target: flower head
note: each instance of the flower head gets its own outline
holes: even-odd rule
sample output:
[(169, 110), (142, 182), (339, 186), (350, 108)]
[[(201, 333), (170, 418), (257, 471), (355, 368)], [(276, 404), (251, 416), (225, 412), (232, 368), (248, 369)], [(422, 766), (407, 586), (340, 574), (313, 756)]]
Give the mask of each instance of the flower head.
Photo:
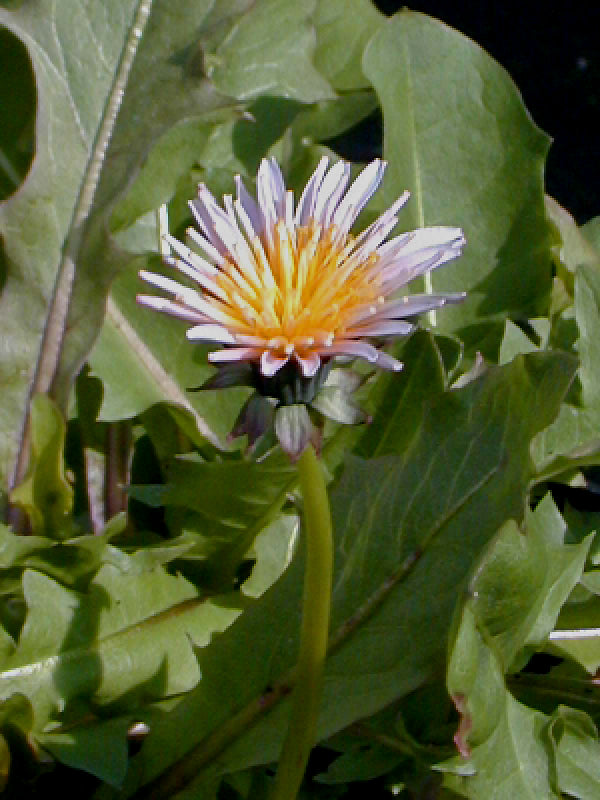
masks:
[(198, 291), (158, 274), (142, 271), (141, 278), (172, 295), (172, 299), (146, 295), (137, 297), (141, 304), (173, 315), (193, 325), (186, 331), (189, 340), (214, 342), (225, 346), (208, 354), (208, 360), (217, 366), (249, 361), (267, 379), (276, 375), (286, 365), (294, 365), (303, 378), (310, 379), (334, 356), (359, 357), (384, 369), (399, 370), (403, 364), (372, 344), (409, 334), (415, 327), (405, 319), (462, 299), (464, 294), (396, 295), (407, 282), (459, 256), (466, 241), (460, 228), (428, 227), (387, 239), (398, 220), (397, 214), (409, 197), (408, 191), (358, 236), (350, 233), (353, 223), (380, 184), (386, 165), (379, 158), (368, 165), (348, 188), (351, 166), (342, 160), (329, 167), (327, 158), (323, 157), (294, 207), (293, 192), (286, 189), (279, 166), (274, 159), (263, 160), (258, 171), (256, 201), (247, 191), (240, 177), (236, 176), (237, 198), (225, 194), (221, 207), (203, 183), (190, 206), (199, 230), (187, 230), (194, 251), (167, 233), (163, 235), (165, 260), (201, 287)]

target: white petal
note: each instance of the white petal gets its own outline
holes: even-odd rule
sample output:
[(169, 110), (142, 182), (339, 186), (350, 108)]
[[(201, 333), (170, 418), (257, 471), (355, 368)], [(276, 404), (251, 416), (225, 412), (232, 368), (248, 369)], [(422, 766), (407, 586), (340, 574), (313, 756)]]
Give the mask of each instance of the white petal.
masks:
[[(384, 228), (392, 230), (397, 222), (397, 213), (406, 203), (410, 197), (410, 191), (405, 191), (392, 205), (391, 207), (384, 212), (372, 223), (355, 238), (355, 245), (359, 245)], [(333, 220), (334, 224), (342, 224), (336, 213)], [(389, 226), (393, 220), (393, 225)]]
[(189, 202), (188, 205), (192, 213), (197, 224), (209, 242), (218, 252), (222, 253), (222, 245), (218, 238), (214, 232), (214, 227), (213, 216), (211, 212), (217, 205), (210, 191), (202, 183), (198, 187), (198, 196)]
[(275, 158), (271, 157), (268, 161), (270, 168), (270, 183), (272, 190), (272, 194), (278, 218), (284, 218), (286, 191), (285, 182), (279, 164)]
[(263, 159), (259, 167), (256, 184), (258, 205), (265, 221), (264, 233), (271, 244), (271, 232), (277, 218), (283, 217), (285, 206), (285, 185), (279, 167), (274, 159)]
[(186, 338), (191, 341), (209, 341), (218, 342), (224, 344), (231, 344), (235, 343), (235, 339), (226, 327), (210, 324), (204, 324), (195, 326), (187, 330), (186, 334)]
[(181, 272), (189, 277), (200, 285), (204, 289), (210, 292), (224, 302), (228, 302), (228, 295), (212, 280), (203, 273), (196, 270), (190, 265), (181, 259), (175, 259), (172, 265)]
[(402, 298), (385, 304), (380, 309), (372, 318), (374, 320), (386, 318), (408, 317), (417, 315), (433, 309), (439, 308), (447, 304), (452, 304), (460, 302), (466, 297), (466, 293), (456, 293), (452, 294), (424, 294), (408, 296)]
[(196, 291), (180, 284), (164, 276), (142, 270), (138, 275), (145, 281), (174, 295), (176, 300), (181, 303), (204, 314), (212, 320), (227, 325), (234, 321), (228, 316), (213, 306), (208, 302)]
[(364, 168), (354, 181), (346, 193), (345, 197), (338, 206), (338, 219), (346, 217), (348, 208), (352, 206), (351, 221), (349, 228), (378, 187), (381, 181), (387, 164), (379, 159), (376, 159)]
[(190, 226), (186, 230), (186, 234), (216, 265), (221, 266), (225, 263), (225, 259), (219, 250), (213, 245), (200, 233)]
[[(171, 235), (164, 236), (165, 241), (174, 252), (178, 255), (180, 259), (189, 264), (193, 267), (195, 271), (204, 273), (208, 275), (215, 275), (219, 272), (214, 265), (210, 263), (194, 252), (187, 246)], [(177, 263), (171, 260), (172, 264), (181, 270), (181, 267), (177, 267)]]
[(289, 357), (285, 357), (281, 358), (274, 355), (271, 350), (265, 350), (262, 354), (260, 361), (260, 369), (262, 374), (266, 377), (271, 377), (289, 361)]
[(309, 352), (306, 357), (300, 357), (297, 352), (294, 357), (299, 365), (300, 365), (303, 375), (308, 378), (314, 376), (320, 367), (321, 360), (318, 354), (314, 352)]
[[(381, 271), (380, 276), (383, 283), (382, 290), (384, 294), (389, 294), (419, 276), (435, 268), (448, 260), (446, 251), (442, 250), (429, 249), (397, 257), (394, 263)], [(459, 253), (449, 257), (456, 257)]]
[(234, 179), (237, 193), (236, 209), (239, 211), (237, 204), (242, 207), (250, 222), (254, 234), (248, 238), (253, 238), (253, 235), (261, 235), (264, 225), (264, 219), (256, 202), (247, 190), (242, 180), (240, 175), (236, 175)]
[(407, 251), (410, 252), (427, 248), (450, 248), (460, 247), (464, 245), (466, 241), (462, 229), (443, 226), (432, 226), (418, 229), (413, 232), (413, 236), (407, 246)]
[(313, 218), (314, 208), (316, 198), (328, 165), (328, 158), (324, 155), (320, 160), (316, 168), (303, 191), (297, 206), (295, 218), (296, 225), (304, 226)]
[(334, 355), (348, 355), (363, 358), (371, 362), (375, 362), (378, 356), (378, 352), (376, 348), (364, 341), (344, 340), (334, 340), (331, 346), (325, 348), (315, 349), (315, 352), (324, 357)]
[(207, 354), (209, 363), (226, 363), (234, 361), (243, 361), (254, 360), (258, 358), (260, 354), (260, 350), (250, 347), (244, 348), (227, 348)]
[(413, 332), (415, 326), (402, 320), (394, 319), (381, 319), (375, 320), (371, 323), (367, 321), (362, 327), (354, 326), (348, 331), (353, 336), (406, 336)]
[(377, 367), (387, 370), (394, 371), (401, 371), (403, 368), (403, 363), (399, 361), (390, 355), (384, 352), (379, 351), (376, 363)]
[(350, 175), (350, 166), (347, 162), (339, 161), (333, 165), (324, 178), (318, 191), (313, 213), (313, 218), (324, 228), (328, 226), (332, 216), (347, 185)]
[(208, 316), (170, 300), (156, 295), (137, 295), (136, 299), (139, 304), (148, 308), (165, 313), (187, 322), (199, 324), (212, 321)]

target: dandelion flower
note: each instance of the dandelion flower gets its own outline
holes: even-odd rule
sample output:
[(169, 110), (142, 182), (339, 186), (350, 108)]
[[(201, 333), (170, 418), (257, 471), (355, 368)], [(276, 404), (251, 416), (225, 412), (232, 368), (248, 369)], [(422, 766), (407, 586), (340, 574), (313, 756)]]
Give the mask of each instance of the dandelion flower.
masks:
[(207, 359), (216, 366), (251, 364), (264, 380), (273, 378), (285, 367), (310, 380), (335, 356), (358, 357), (384, 369), (399, 370), (403, 364), (379, 348), (386, 341), (411, 333), (415, 326), (406, 319), (462, 299), (464, 294), (420, 294), (399, 296), (399, 290), (410, 281), (459, 256), (466, 241), (460, 228), (429, 227), (388, 238), (398, 221), (398, 213), (410, 197), (408, 191), (360, 234), (351, 234), (352, 225), (382, 181), (386, 163), (376, 158), (350, 183), (350, 165), (342, 160), (330, 166), (327, 157), (322, 158), (295, 206), (293, 192), (286, 189), (281, 171), (274, 158), (262, 160), (256, 180), (256, 200), (249, 194), (240, 177), (236, 177), (237, 196), (224, 195), (222, 207), (203, 183), (190, 206), (198, 228), (187, 230), (190, 248), (165, 232), (162, 243), (164, 259), (198, 286), (192, 289), (162, 275), (144, 271), (139, 276), (172, 297), (139, 295), (138, 302), (152, 309), (165, 312), (190, 323), (187, 339), (223, 345), (209, 354)]

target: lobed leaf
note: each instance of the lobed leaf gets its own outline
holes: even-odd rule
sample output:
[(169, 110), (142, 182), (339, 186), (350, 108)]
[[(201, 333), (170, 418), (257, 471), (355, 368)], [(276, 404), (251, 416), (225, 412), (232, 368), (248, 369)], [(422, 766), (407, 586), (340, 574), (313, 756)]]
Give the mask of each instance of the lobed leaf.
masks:
[[(351, 458), (331, 496), (336, 545), (331, 644), (318, 737), (322, 738), (379, 709), (423, 683), (441, 666), (453, 607), (476, 558), (505, 519), (522, 517), (524, 500), (523, 487), (531, 468), (527, 445), (534, 433), (553, 418), (574, 368), (564, 355), (536, 354), (488, 372), (462, 389), (438, 396), (418, 427), (409, 455), (399, 453), (367, 461)], [(145, 782), (184, 755), (193, 742), (202, 742), (188, 764), (192, 775), (199, 771), (204, 755), (214, 763), (214, 745), (237, 712), (247, 721), (236, 730), (231, 747), (218, 760), (223, 773), (275, 760), (287, 720), (287, 704), (278, 703), (292, 679), (288, 671), (295, 662), (302, 566), (296, 558), (279, 581), (222, 636), (201, 653), (202, 682), (155, 726), (136, 761), (143, 764)], [(243, 674), (227, 667), (244, 660)], [(138, 781), (133, 770), (126, 795)], [(274, 704), (276, 708), (268, 715), (263, 713)], [(249, 730), (250, 720), (259, 719)]]

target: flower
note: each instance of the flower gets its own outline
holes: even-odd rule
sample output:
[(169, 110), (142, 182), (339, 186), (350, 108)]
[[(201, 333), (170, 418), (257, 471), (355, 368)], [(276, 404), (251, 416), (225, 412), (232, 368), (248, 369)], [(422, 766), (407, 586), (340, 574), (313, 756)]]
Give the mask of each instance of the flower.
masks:
[(309, 180), (295, 208), (293, 192), (286, 189), (281, 171), (274, 158), (263, 160), (257, 173), (257, 200), (248, 193), (240, 177), (236, 175), (237, 199), (225, 194), (222, 208), (205, 185), (200, 183), (197, 197), (189, 203), (199, 230), (187, 230), (193, 250), (165, 232), (163, 242), (165, 261), (196, 283), (201, 290), (190, 288), (162, 275), (141, 270), (140, 277), (173, 297), (138, 295), (138, 303), (193, 324), (187, 331), (187, 339), (224, 345), (207, 356), (216, 367), (250, 362), (264, 380), (272, 378), (288, 364), (305, 379), (312, 379), (333, 356), (358, 357), (384, 369), (399, 370), (403, 364), (372, 344), (409, 334), (415, 327), (405, 319), (462, 299), (464, 294), (420, 294), (397, 297), (398, 290), (413, 279), (459, 256), (466, 241), (460, 228), (427, 227), (388, 239), (409, 196), (408, 191), (358, 236), (350, 233), (351, 227), (381, 182), (386, 164), (378, 158), (366, 166), (349, 187), (350, 165), (342, 160), (331, 166), (324, 156)]

